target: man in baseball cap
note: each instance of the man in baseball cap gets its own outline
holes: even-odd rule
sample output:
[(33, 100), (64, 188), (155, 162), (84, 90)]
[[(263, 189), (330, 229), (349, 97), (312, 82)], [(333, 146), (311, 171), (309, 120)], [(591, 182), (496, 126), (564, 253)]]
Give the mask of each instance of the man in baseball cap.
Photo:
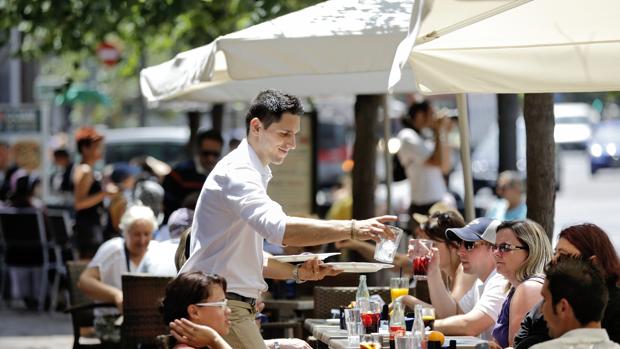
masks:
[[(476, 284), (467, 292), (459, 302), (459, 314), (435, 321), (434, 329), (442, 332), (447, 335), (460, 335), (479, 336), (483, 339), (492, 339), (491, 331), (496, 322), (506, 295), (507, 280), (496, 272), (493, 251), (497, 226), (502, 222), (486, 218), (477, 218), (462, 228), (454, 228), (445, 230), (447, 239), (459, 245), (458, 253), (465, 273), (477, 276)], [(461, 309), (471, 309), (466, 314)]]

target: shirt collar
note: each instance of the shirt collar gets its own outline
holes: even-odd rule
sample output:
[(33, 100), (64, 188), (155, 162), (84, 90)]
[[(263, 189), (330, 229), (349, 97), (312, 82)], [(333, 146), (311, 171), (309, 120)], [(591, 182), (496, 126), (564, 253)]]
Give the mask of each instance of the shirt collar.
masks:
[(254, 168), (260, 172), (262, 176), (267, 178), (267, 180), (271, 179), (272, 173), (269, 166), (263, 166), (263, 165), (254, 149), (252, 147), (245, 137), (240, 143), (239, 147), (246, 150), (249, 155), (250, 160)]
[(589, 338), (596, 341), (608, 341), (609, 337), (605, 329), (599, 328), (579, 328), (567, 332), (563, 334), (560, 338)]

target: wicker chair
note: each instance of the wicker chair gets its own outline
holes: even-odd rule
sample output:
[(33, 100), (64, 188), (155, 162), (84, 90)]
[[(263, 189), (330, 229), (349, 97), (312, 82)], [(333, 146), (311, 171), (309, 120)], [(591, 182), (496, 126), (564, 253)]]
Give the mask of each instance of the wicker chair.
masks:
[(123, 314), (124, 318), (121, 330), (121, 339), (123, 348), (136, 348), (138, 344), (156, 346), (157, 342), (156, 336), (169, 332), (163, 321), (163, 316), (160, 311), (159, 307), (161, 300), (165, 295), (165, 289), (167, 285), (173, 278), (171, 277), (157, 276), (142, 274), (126, 274), (122, 276), (123, 300)]
[[(331, 309), (335, 309), (342, 305), (343, 306), (348, 305), (351, 301), (355, 300), (355, 296), (357, 291), (357, 287), (314, 287), (314, 318), (329, 318), (331, 315)], [(379, 294), (386, 302), (390, 300), (390, 291), (389, 287), (368, 287), (370, 295)]]
[(71, 314), (74, 337), (73, 349), (90, 348), (101, 348), (102, 344), (93, 338), (84, 338), (81, 334), (81, 329), (86, 328), (92, 328), (94, 316), (92, 309), (106, 307), (115, 307), (115, 303), (95, 303), (84, 295), (77, 287), (77, 283), (81, 274), (86, 268), (88, 263), (84, 261), (66, 261), (69, 297), (69, 305), (65, 312)]

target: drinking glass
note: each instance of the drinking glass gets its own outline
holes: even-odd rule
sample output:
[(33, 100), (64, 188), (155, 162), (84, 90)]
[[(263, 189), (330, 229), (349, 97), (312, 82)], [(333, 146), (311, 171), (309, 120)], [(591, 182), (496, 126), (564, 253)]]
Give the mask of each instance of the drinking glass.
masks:
[(393, 226), (388, 226), (394, 234), (394, 240), (382, 238), (380, 242), (376, 246), (374, 257), (375, 260), (386, 263), (392, 263), (398, 246), (402, 237), (403, 233), (403, 229)]
[(364, 327), (367, 334), (376, 333), (379, 329), (379, 324), (381, 317), (381, 305), (377, 302), (372, 301), (368, 302), (360, 303), (361, 319)]
[(390, 287), (391, 301), (394, 302), (397, 298), (401, 296), (408, 295), (409, 289), (409, 278), (405, 277), (392, 277), (390, 280)]
[(435, 308), (431, 306), (423, 306), (421, 310), (422, 318), (425, 328), (430, 328), (428, 329), (433, 330), (433, 327), (435, 319)]
[(414, 337), (410, 335), (405, 335), (407, 336), (398, 336), (394, 338), (395, 344), (395, 349), (415, 349), (414, 344)]
[(360, 335), (364, 334), (364, 329), (363, 324), (361, 318), (361, 314), (360, 309), (356, 308), (350, 309), (345, 309), (345, 319), (348, 339), (350, 345), (356, 345), (359, 343)]
[(427, 279), (427, 275), (428, 267), (430, 263), (433, 244), (432, 240), (421, 239), (417, 239), (414, 246), (415, 250), (415, 256), (413, 260), (413, 274), (414, 278), (419, 280), (423, 280)]
[(381, 349), (381, 337), (377, 335), (374, 335), (366, 334), (361, 336), (360, 337), (360, 341), (359, 345), (360, 349)]

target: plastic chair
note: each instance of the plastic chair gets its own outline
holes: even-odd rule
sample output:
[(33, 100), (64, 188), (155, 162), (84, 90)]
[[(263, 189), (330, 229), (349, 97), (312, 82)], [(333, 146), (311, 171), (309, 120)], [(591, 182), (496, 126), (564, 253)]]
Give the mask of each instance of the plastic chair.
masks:
[(121, 336), (122, 348), (136, 348), (138, 344), (145, 345), (157, 345), (157, 336), (170, 331), (163, 321), (163, 314), (159, 311), (161, 301), (165, 295), (165, 291), (167, 284), (174, 278), (170, 277), (148, 275), (146, 274), (126, 274), (122, 276), (123, 302), (123, 323), (121, 329)]

